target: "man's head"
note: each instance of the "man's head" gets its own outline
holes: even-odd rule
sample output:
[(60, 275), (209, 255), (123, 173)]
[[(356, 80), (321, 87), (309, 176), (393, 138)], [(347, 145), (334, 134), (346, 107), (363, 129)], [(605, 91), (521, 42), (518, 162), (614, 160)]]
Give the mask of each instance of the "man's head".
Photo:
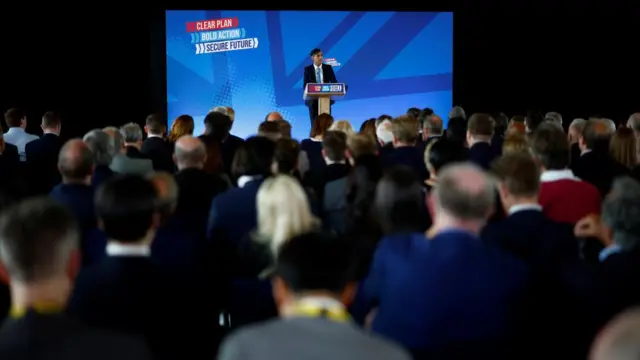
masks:
[(391, 129), (393, 137), (393, 143), (394, 147), (405, 146), (414, 146), (419, 134), (419, 124), (417, 119), (411, 115), (405, 114), (393, 119), (391, 123)]
[(326, 296), (334, 297), (347, 305), (351, 302), (355, 293), (353, 258), (353, 252), (348, 242), (323, 232), (321, 233), (314, 232), (297, 236), (282, 245), (279, 251), (275, 266), (275, 275), (273, 281), (273, 295), (282, 315), (286, 317), (289, 308), (299, 297), (307, 295)]
[(145, 125), (144, 129), (148, 136), (158, 136), (163, 137), (166, 131), (166, 124), (163, 118), (158, 114), (150, 114), (146, 119)]
[(478, 167), (470, 163), (459, 163), (446, 166), (438, 173), (438, 185), (432, 190), (435, 213), (434, 226), (443, 225), (464, 228), (475, 233), (479, 232), (493, 210), (495, 197), (495, 187), (489, 177)]
[(118, 175), (111, 178), (98, 188), (95, 198), (96, 213), (100, 226), (110, 240), (125, 243), (150, 243), (155, 233), (155, 229), (160, 225), (160, 219), (157, 208), (157, 192), (152, 183), (144, 178), (133, 175)]
[[(232, 126), (232, 122), (230, 117), (226, 114), (219, 111), (212, 111), (206, 115), (204, 121), (205, 129), (205, 133), (219, 140), (220, 141), (224, 141), (229, 135)], [(225, 106), (220, 108), (226, 111)]]
[(555, 126), (550, 124), (545, 124), (540, 126), (533, 134), (530, 140), (530, 147), (535, 159), (544, 170), (561, 170), (569, 167), (570, 155), (570, 147), (567, 138), (563, 132)]
[(323, 138), (323, 147), (322, 151), (325, 161), (337, 162), (346, 160), (347, 152), (347, 138), (345, 133), (338, 131), (327, 131)]
[(563, 120), (561, 114), (557, 112), (547, 112), (544, 117), (545, 122), (546, 121), (553, 122), (557, 124), (561, 127), (563, 126)]
[(265, 118), (265, 121), (269, 121), (267, 122), (282, 120), (283, 118), (283, 116), (278, 112), (269, 112)]
[(614, 180), (611, 193), (603, 201), (601, 218), (605, 229), (606, 236), (618, 246), (625, 250), (637, 249), (640, 244), (640, 211), (640, 185), (634, 180), (628, 177), (624, 177)]
[(87, 144), (83, 141), (79, 139), (72, 139), (65, 143), (61, 149), (58, 158), (58, 169), (62, 177), (64, 183), (78, 183), (89, 184), (93, 173), (94, 165), (93, 153)]
[(27, 124), (27, 120), (26, 111), (22, 109), (18, 108), (11, 108), (5, 112), (4, 116), (6, 124), (9, 128), (16, 127), (26, 128)]
[(351, 161), (354, 161), (360, 157), (364, 155), (377, 155), (378, 149), (374, 139), (367, 134), (359, 133), (347, 138), (347, 145), (349, 153), (349, 157)]
[(103, 129), (103, 130), (106, 134), (110, 136), (113, 146), (113, 147), (115, 151), (114, 156), (119, 153), (122, 153), (125, 149), (124, 142), (124, 138), (122, 134), (118, 128), (110, 126)]
[(215, 106), (209, 111), (212, 112), (217, 112), (228, 116), (228, 111), (227, 107), (223, 106)]
[(129, 123), (124, 125), (120, 128), (120, 132), (122, 135), (125, 146), (132, 146), (140, 148), (142, 144), (143, 140), (143, 132), (141, 128), (138, 124), (134, 123)]
[(115, 146), (113, 139), (105, 132), (99, 129), (95, 129), (88, 132), (83, 138), (83, 140), (92, 151), (95, 166), (106, 166), (110, 165), (114, 155), (118, 152)]
[(435, 114), (431, 114), (433, 115), (426, 116), (422, 124), (423, 128), (422, 134), (423, 140), (427, 140), (430, 136), (441, 136), (443, 133), (443, 122), (441, 118)]
[(466, 120), (466, 114), (464, 110), (461, 106), (454, 106), (451, 110), (449, 114), (449, 119), (456, 118), (461, 118)]
[(176, 141), (174, 151), (173, 157), (179, 171), (189, 168), (193, 168), (202, 169), (206, 161), (207, 155), (206, 147), (202, 140), (196, 137), (190, 135), (186, 135), (181, 137)]
[(4, 211), (0, 219), (0, 254), (3, 265), (7, 271), (12, 284), (33, 285), (54, 281), (69, 282), (66, 271), (72, 253), (79, 246), (79, 231), (73, 214), (64, 206), (48, 198), (31, 198), (9, 208)]
[(536, 203), (540, 184), (540, 171), (538, 166), (533, 159), (528, 153), (514, 152), (505, 154), (492, 164), (492, 169), (499, 182), (498, 190), (505, 210), (508, 210), (515, 205), (523, 203)]
[(258, 131), (258, 136), (266, 137), (274, 141), (276, 141), (281, 138), (282, 138), (282, 134), (280, 130), (280, 121), (265, 121), (259, 124)]
[(608, 122), (601, 120), (588, 120), (584, 127), (578, 143), (581, 151), (592, 150), (602, 151), (608, 153), (609, 149), (609, 143), (611, 136), (615, 130), (612, 131), (610, 124)]
[(50, 133), (54, 134), (59, 135), (61, 130), (61, 119), (56, 113), (52, 111), (47, 111), (43, 116), (41, 126), (44, 134)]
[(637, 307), (628, 309), (621, 313), (611, 320), (597, 336), (592, 346), (589, 359), (594, 360), (635, 360), (640, 358), (640, 308)]
[(314, 65), (319, 66), (322, 64), (323, 60), (323, 55), (322, 51), (318, 48), (314, 48), (310, 53), (311, 58), (314, 64)]
[(570, 145), (573, 145), (574, 143), (578, 143), (580, 137), (584, 127), (587, 121), (581, 118), (575, 118), (570, 124), (568, 130), (568, 134), (567, 134)]
[(157, 195), (157, 199), (156, 207), (160, 215), (162, 223), (166, 222), (174, 212), (178, 204), (179, 196), (179, 189), (176, 181), (172, 174), (165, 172), (154, 172), (149, 175), (148, 179), (156, 189)]
[(467, 142), (471, 147), (474, 143), (481, 142), (489, 142), (494, 134), (495, 122), (490, 114), (482, 113), (474, 113), (469, 119), (467, 125), (467, 132), (466, 136)]

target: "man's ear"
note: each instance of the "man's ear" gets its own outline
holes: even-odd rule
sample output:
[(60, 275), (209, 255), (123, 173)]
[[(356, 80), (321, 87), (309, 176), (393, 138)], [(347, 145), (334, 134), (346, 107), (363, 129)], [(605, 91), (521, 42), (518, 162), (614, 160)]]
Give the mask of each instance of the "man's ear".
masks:
[(353, 303), (353, 298), (354, 300), (357, 290), (357, 284), (354, 282), (352, 282), (348, 284), (347, 285), (341, 294), (340, 299), (340, 300), (344, 305), (348, 307)]
[(149, 134), (149, 131), (147, 126), (144, 126), (144, 130), (147, 135)]
[(277, 307), (279, 307), (286, 302), (287, 292), (287, 287), (284, 281), (280, 277), (276, 276), (272, 278), (272, 293), (274, 301)]
[(323, 147), (322, 152), (323, 159), (325, 156), (326, 158), (326, 151)]

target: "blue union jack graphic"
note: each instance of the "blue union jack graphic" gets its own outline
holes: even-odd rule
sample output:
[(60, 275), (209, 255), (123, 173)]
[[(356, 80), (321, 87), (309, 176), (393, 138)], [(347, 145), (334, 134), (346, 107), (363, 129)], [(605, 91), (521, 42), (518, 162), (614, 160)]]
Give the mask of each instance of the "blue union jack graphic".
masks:
[[(237, 112), (257, 120), (269, 111), (279, 110), (291, 121), (298, 124), (295, 129), (304, 135), (309, 125), (308, 116), (302, 97), (302, 80), (304, 67), (311, 64), (309, 53), (312, 48), (319, 47), (323, 52), (327, 63), (333, 64), (338, 81), (348, 85), (347, 95), (336, 105), (343, 117), (359, 119), (386, 113), (405, 111), (409, 106), (430, 106), (440, 113), (451, 105), (453, 54), (453, 17), (452, 13), (370, 12), (242, 11), (168, 11), (166, 23), (167, 55), (167, 100), (170, 119), (182, 114), (191, 114), (199, 121), (213, 105), (233, 106)], [(188, 23), (219, 18), (237, 18), (237, 23), (229, 29), (187, 32)], [(238, 124), (234, 131), (250, 135), (258, 124), (246, 124), (246, 130)]]

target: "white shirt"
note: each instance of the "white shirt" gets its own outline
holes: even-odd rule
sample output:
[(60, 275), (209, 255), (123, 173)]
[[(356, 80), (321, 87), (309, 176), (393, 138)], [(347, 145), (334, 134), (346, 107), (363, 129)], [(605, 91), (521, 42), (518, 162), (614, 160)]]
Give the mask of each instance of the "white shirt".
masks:
[(319, 83), (323, 83), (323, 74), (322, 65), (318, 66), (317, 67), (314, 63), (314, 77), (318, 77), (316, 76), (318, 73), (318, 69), (320, 70), (319, 75)]
[(25, 148), (26, 144), (34, 140), (39, 139), (39, 137), (25, 132), (24, 128), (18, 127), (11, 127), (4, 135), (3, 137), (6, 142), (17, 147), (20, 158), (22, 162), (26, 161), (26, 157)]
[(151, 255), (151, 251), (149, 245), (129, 244), (123, 244), (111, 242), (107, 244), (106, 251), (107, 255), (112, 256), (119, 256), (142, 257), (147, 257)]
[(508, 212), (509, 216), (517, 212), (522, 211), (529, 210), (542, 211), (542, 206), (538, 204), (518, 204), (509, 208)]

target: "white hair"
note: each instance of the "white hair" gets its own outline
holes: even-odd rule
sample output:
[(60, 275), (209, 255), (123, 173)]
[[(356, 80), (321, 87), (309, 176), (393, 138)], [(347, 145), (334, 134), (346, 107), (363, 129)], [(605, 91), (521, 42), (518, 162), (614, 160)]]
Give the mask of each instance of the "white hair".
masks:
[(328, 130), (333, 131), (339, 131), (344, 133), (348, 136), (346, 137), (352, 137), (350, 136), (355, 135), (355, 132), (351, 124), (348, 120), (340, 120), (332, 123)]
[(384, 144), (391, 143), (393, 140), (393, 134), (391, 130), (391, 121), (385, 119), (378, 125), (376, 129), (376, 133), (377, 137), (383, 145)]
[(602, 121), (608, 124), (612, 133), (616, 131), (616, 126), (615, 122), (611, 119), (607, 118), (603, 118)]

